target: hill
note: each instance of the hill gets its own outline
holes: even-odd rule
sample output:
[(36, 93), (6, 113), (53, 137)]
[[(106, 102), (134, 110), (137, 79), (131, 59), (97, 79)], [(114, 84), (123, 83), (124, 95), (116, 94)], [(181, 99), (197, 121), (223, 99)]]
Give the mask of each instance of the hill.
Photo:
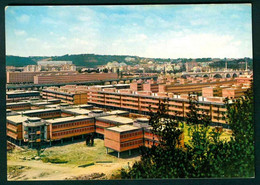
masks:
[[(95, 67), (100, 65), (104, 65), (108, 63), (109, 62), (117, 61), (118, 62), (124, 62), (127, 64), (134, 64), (139, 62), (139, 57), (135, 56), (119, 55), (105, 55), (85, 54), (79, 54), (77, 55), (72, 55), (54, 56), (48, 57), (50, 56), (42, 57), (28, 57), (10, 56), (6, 56), (6, 65), (9, 66), (13, 66), (20, 67), (28, 65), (36, 65), (38, 60), (47, 60), (60, 61), (58, 60), (67, 61), (71, 61), (77, 66), (91, 67)], [(126, 61), (125, 59), (126, 57), (130, 57), (136, 59), (133, 61)]]

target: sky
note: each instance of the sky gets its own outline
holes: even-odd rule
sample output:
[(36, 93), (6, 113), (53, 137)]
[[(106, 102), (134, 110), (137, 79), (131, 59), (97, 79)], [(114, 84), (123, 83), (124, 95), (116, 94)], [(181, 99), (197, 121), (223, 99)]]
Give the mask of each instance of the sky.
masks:
[(124, 6), (120, 5), (116, 6), (10, 6), (6, 8), (6, 16), (5, 20), (6, 30), (6, 54), (20, 56), (59, 56), (67, 54), (82, 54), (129, 55), (144, 57), (159, 58), (200, 58), (204, 57), (219, 58), (235, 58), (252, 57), (252, 37), (251, 8), (250, 4), (211, 4), (207, 5), (138, 5)]

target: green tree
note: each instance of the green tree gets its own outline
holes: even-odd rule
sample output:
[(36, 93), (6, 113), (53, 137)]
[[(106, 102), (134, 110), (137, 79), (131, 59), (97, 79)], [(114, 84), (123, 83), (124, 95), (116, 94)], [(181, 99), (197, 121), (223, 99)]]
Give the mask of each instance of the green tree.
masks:
[[(227, 112), (226, 119), (228, 124), (229, 124), (232, 131), (232, 135), (231, 139), (228, 146), (232, 149), (232, 153), (229, 157), (229, 163), (232, 170), (233, 174), (229, 174), (229, 176), (243, 177), (251, 177), (255, 175), (254, 158), (254, 104), (253, 87), (253, 83), (251, 83), (251, 87), (247, 90), (246, 94), (238, 99), (230, 100), (226, 99), (227, 108)], [(228, 102), (232, 100), (232, 103)]]

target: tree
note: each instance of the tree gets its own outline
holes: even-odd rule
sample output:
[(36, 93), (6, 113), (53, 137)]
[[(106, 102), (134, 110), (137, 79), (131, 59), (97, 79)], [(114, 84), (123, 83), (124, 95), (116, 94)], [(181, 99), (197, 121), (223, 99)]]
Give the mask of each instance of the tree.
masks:
[(232, 133), (231, 141), (229, 142), (229, 146), (232, 150), (232, 154), (229, 159), (232, 164), (232, 170), (235, 174), (236, 177), (242, 177), (240, 176), (250, 177), (254, 176), (255, 173), (254, 158), (254, 106), (253, 87), (253, 83), (251, 83), (251, 87), (247, 91), (245, 95), (237, 99), (232, 100), (232, 103), (227, 103), (231, 100), (226, 99), (227, 109), (227, 113), (226, 117), (227, 121), (230, 126)]

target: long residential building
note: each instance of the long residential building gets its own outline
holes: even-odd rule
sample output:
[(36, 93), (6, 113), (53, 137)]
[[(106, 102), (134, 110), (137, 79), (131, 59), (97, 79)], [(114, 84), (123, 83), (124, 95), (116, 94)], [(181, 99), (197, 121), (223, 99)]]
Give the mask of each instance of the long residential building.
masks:
[(40, 98), (40, 92), (38, 91), (24, 91), (18, 90), (16, 91), (7, 91), (6, 94), (6, 101), (9, 102), (16, 102), (22, 100), (27, 100), (33, 98)]
[[(88, 103), (96, 106), (105, 107), (113, 109), (120, 109), (135, 113), (147, 114), (151, 111), (156, 112), (158, 109), (158, 105), (160, 101), (166, 100), (169, 108), (169, 115), (175, 115), (182, 118), (186, 117), (189, 110), (189, 100), (187, 99), (188, 95), (184, 98), (178, 95), (174, 95), (170, 93), (165, 93), (164, 95), (158, 96), (158, 94), (154, 94), (150, 92), (138, 92), (135, 94), (126, 94), (118, 92), (94, 91), (90, 91), (88, 98)], [(223, 117), (222, 113), (226, 112), (225, 104), (222, 102), (216, 102), (206, 101), (201, 99), (198, 103), (201, 110), (199, 113), (203, 114), (203, 110), (204, 111), (208, 112), (211, 117), (212, 122), (225, 124), (225, 120), (222, 119)]]
[(8, 84), (17, 83), (33, 83), (34, 81), (34, 76), (36, 76), (42, 74), (48, 74), (52, 75), (57, 74), (70, 73), (68, 74), (78, 73), (74, 71), (42, 71), (40, 72), (8, 72), (6, 73), (7, 81)]
[(45, 74), (41, 75), (34, 76), (34, 84), (50, 84), (65, 83), (78, 82), (93, 81), (111, 79), (117, 79), (118, 77), (117, 73), (91, 73), (73, 74), (64, 74), (64, 73), (62, 74), (44, 75)]
[(199, 81), (195, 81), (195, 83), (188, 83), (188, 80), (186, 79), (181, 79), (183, 80), (182, 82), (177, 84), (173, 82), (168, 84), (160, 84), (159, 87), (159, 92), (168, 92), (179, 93), (179, 94), (183, 93), (198, 92), (202, 92), (202, 88), (212, 86), (231, 85), (232, 85), (237, 82), (236, 81), (235, 79), (219, 79), (209, 80)]

